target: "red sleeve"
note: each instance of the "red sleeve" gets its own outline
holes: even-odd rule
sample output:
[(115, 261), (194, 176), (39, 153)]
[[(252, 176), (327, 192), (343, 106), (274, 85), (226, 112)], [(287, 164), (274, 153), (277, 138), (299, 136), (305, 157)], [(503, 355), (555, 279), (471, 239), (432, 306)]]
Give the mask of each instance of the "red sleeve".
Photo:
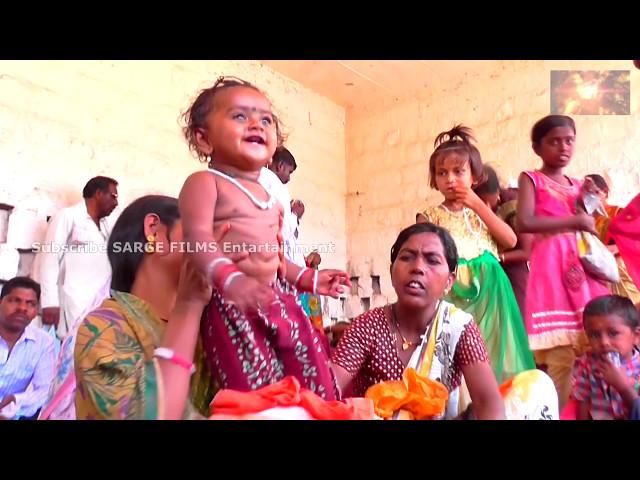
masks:
[(489, 362), (489, 359), (485, 344), (478, 327), (474, 321), (470, 321), (463, 331), (457, 345), (454, 357), (454, 365), (460, 367), (477, 363), (485, 362)]
[(360, 370), (368, 357), (370, 352), (371, 321), (373, 321), (372, 310), (354, 319), (352, 325), (345, 331), (332, 355), (332, 362), (340, 366), (351, 374), (357, 374)]

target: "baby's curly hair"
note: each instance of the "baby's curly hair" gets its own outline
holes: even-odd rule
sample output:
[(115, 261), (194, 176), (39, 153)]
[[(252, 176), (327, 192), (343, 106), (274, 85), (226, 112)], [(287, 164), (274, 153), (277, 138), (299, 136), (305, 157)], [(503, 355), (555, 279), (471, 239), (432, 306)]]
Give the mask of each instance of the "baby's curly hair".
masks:
[[(214, 84), (214, 85), (199, 92), (195, 100), (191, 105), (181, 116), (183, 124), (182, 131), (191, 151), (203, 162), (207, 161), (206, 155), (199, 151), (196, 140), (196, 130), (205, 128), (206, 119), (213, 107), (213, 101), (216, 94), (224, 89), (236, 87), (250, 88), (266, 96), (263, 92), (251, 83), (236, 77), (230, 76), (220, 76)], [(282, 146), (285, 140), (279, 120), (275, 114), (273, 114), (278, 147)]]

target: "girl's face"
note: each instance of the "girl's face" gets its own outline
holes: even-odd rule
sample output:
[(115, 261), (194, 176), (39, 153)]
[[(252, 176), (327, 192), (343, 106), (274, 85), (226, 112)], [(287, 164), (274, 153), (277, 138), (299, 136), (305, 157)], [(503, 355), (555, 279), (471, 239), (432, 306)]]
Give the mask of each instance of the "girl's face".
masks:
[(451, 200), (455, 198), (455, 187), (462, 186), (469, 188), (472, 186), (474, 181), (470, 166), (469, 159), (456, 153), (451, 153), (436, 160), (435, 172), (436, 184), (437, 188), (447, 200)]
[(573, 154), (576, 136), (574, 130), (568, 126), (556, 127), (549, 131), (542, 139), (539, 144), (533, 144), (534, 152), (541, 157), (546, 166), (557, 169), (566, 167), (569, 163)]

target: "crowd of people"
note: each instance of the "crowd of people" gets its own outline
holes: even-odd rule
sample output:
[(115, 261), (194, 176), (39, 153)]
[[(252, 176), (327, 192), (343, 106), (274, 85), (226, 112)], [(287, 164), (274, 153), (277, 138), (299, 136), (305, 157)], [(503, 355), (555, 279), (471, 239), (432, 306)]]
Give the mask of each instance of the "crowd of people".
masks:
[[(484, 162), (471, 130), (461, 124), (436, 136), (425, 181), (445, 199), (438, 206), (416, 206), (415, 223), (407, 222), (390, 249), (390, 277), (397, 301), (367, 311), (342, 327), (333, 344), (327, 338), (321, 310), (322, 297), (339, 298), (351, 285), (346, 271), (320, 268), (320, 254), (302, 255), (297, 243), (306, 204), (291, 197), (286, 186), (298, 163), (285, 146), (281, 126), (264, 91), (235, 77), (223, 77), (199, 93), (184, 115), (183, 133), (189, 148), (207, 167), (187, 177), (178, 198), (151, 194), (132, 201), (113, 222), (110, 216), (118, 204), (118, 180), (101, 176), (87, 182), (81, 202), (58, 212), (49, 223), (44, 244), (73, 245), (101, 244), (106, 248), (90, 254), (80, 248), (40, 253), (32, 278), (16, 277), (3, 284), (0, 303), (0, 419), (203, 419), (207, 418), (434, 419), (630, 419), (638, 417), (640, 376), (639, 328), (640, 270), (638, 249), (640, 194), (624, 207), (608, 205), (609, 184), (596, 172), (579, 179), (566, 176), (578, 134), (570, 116), (550, 115), (537, 121), (531, 131), (532, 150), (541, 159), (539, 169), (521, 172), (517, 188), (501, 186), (499, 172)], [(32, 323), (40, 311), (42, 324), (58, 329), (55, 339)]]

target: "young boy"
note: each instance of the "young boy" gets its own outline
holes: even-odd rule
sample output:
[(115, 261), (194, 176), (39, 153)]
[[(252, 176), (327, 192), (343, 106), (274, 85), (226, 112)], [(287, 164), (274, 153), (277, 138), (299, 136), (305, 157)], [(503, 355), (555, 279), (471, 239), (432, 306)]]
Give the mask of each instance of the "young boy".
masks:
[(639, 330), (639, 314), (631, 301), (627, 298), (615, 295), (608, 295), (595, 298), (586, 305), (583, 315), (584, 327), (592, 350), (576, 361), (574, 368), (574, 385), (571, 397), (578, 402), (577, 420), (628, 419), (638, 396), (638, 390), (640, 379), (640, 353), (636, 346)]

